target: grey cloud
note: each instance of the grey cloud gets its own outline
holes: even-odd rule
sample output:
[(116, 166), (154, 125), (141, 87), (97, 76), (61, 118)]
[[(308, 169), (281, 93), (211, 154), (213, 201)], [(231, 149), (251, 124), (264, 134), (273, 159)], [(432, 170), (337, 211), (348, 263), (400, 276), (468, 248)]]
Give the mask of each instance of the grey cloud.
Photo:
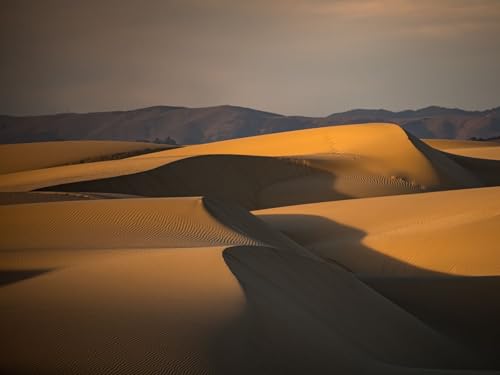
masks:
[(500, 2), (493, 0), (452, 0), (437, 1), (381, 0), (338, 1), (316, 0), (232, 1), (226, 0), (124, 1), (23, 1), (7, 2), (0, 16), (0, 46), (2, 53), (0, 76), (0, 113), (29, 114), (68, 111), (90, 111), (133, 108), (159, 104), (204, 106), (229, 103), (291, 114), (321, 115), (350, 108), (381, 107), (391, 109), (414, 108), (430, 104), (465, 107), (470, 109), (497, 106), (500, 90)]

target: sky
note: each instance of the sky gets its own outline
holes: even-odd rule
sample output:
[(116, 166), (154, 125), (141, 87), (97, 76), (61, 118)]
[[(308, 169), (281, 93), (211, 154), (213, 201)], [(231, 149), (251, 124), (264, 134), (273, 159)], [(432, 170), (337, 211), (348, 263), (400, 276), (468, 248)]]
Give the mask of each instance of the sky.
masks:
[(500, 106), (500, 0), (218, 0), (108, 1), (0, 0), (0, 113), (15, 115), (122, 110), (158, 105), (173, 105), (197, 107), (231, 104), (291, 115), (322, 116), (355, 108), (414, 109), (432, 105), (470, 109), (485, 109)]

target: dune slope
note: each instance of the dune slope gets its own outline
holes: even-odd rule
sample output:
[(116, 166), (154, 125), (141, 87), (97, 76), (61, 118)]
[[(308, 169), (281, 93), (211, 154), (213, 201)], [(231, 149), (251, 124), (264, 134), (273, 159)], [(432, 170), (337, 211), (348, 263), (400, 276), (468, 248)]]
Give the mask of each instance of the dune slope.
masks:
[[(3, 338), (0, 370), (11, 372), (29, 372), (35, 369), (49, 373), (69, 371), (119, 373), (295, 373), (333, 371), (381, 374), (423, 372), (422, 368), (480, 368), (487, 366), (479, 356), (436, 332), (370, 289), (349, 272), (315, 258), (306, 250), (244, 211), (212, 200), (170, 198), (38, 203), (0, 207), (2, 227), (7, 229), (0, 242), (1, 271), (0, 306)], [(31, 228), (29, 237), (21, 229)]]
[[(311, 167), (299, 160), (254, 156), (226, 155), (203, 155), (185, 158), (145, 172), (114, 177), (47, 187), (42, 190), (96, 192), (100, 191), (147, 196), (189, 196), (204, 195), (218, 198), (238, 204), (248, 209), (308, 202), (312, 193), (323, 199), (337, 199), (344, 196), (332, 188), (333, 175), (320, 169)], [(280, 194), (275, 191), (279, 186)], [(306, 186), (310, 191), (303, 191)]]
[(406, 276), (437, 273), (467, 276), (500, 275), (500, 254), (495, 240), (500, 222), (500, 187), (493, 187), (386, 197), (382, 197), (282, 207), (254, 212), (261, 218), (322, 258), (334, 260), (356, 273), (368, 276)]
[[(238, 245), (272, 245), (283, 246), (291, 249), (299, 247), (278, 232), (272, 231), (264, 224), (246, 211), (239, 208), (205, 198), (164, 198), (154, 199), (97, 200), (84, 201), (41, 203), (4, 206), (0, 207), (0, 224), (5, 231), (0, 241), (0, 248), (10, 252), (48, 250), (83, 249), (87, 250), (98, 249), (128, 248), (132, 249), (151, 248)], [(29, 236), (22, 235), (29, 228)]]
[[(121, 160), (62, 167), (3, 175), (0, 181), (0, 191), (28, 191), (38, 189), (49, 191), (94, 192), (116, 193), (149, 196), (182, 196), (205, 195), (226, 199), (250, 209), (256, 209), (303, 203), (351, 198), (412, 193), (427, 191), (483, 186), (497, 183), (489, 177), (494, 171), (500, 171), (500, 162), (472, 159), (473, 166), (430, 147), (409, 135), (397, 126), (389, 124), (369, 124), (365, 125), (331, 127), (260, 136), (173, 149)], [(476, 169), (487, 169), (486, 173), (475, 174)]]
[(46, 142), (24, 143), (0, 145), (0, 174), (12, 173), (21, 171), (45, 168), (75, 163), (80, 163), (98, 159), (115, 158), (129, 156), (136, 154), (161, 150), (172, 146), (141, 142), (99, 141), (60, 141), (58, 142)]
[(500, 142), (486, 141), (460, 140), (451, 139), (423, 139), (422, 141), (432, 147), (441, 150), (454, 152), (451, 150), (469, 148), (474, 149), (494, 147), (500, 146)]
[(476, 158), (483, 159), (496, 160), (500, 160), (500, 145), (489, 147), (479, 147), (475, 148), (471, 147), (463, 148), (456, 148), (448, 151), (454, 154)]
[(490, 358), (500, 366), (497, 360), (500, 348), (498, 344), (500, 307), (496, 292), (500, 285), (500, 255), (498, 245), (500, 222), (500, 187), (417, 194), (408, 196), (379, 197), (338, 202), (327, 202), (278, 208), (253, 212), (259, 217), (327, 261), (340, 265), (353, 272), (361, 279), (376, 290), (439, 331), (483, 353), (488, 353)]

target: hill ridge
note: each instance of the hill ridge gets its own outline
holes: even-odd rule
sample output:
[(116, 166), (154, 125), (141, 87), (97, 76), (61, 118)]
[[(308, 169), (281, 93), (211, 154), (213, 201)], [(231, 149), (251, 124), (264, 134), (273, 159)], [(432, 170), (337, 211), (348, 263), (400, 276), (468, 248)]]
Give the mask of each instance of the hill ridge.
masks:
[(115, 140), (132, 141), (143, 140), (152, 141), (169, 137), (174, 139), (180, 144), (196, 144), (270, 133), (327, 126), (374, 122), (385, 122), (398, 124), (414, 135), (421, 138), (449, 138), (453, 139), (490, 138), (500, 135), (500, 107), (483, 110), (470, 111), (458, 108), (449, 108), (438, 106), (429, 106), (414, 110), (391, 111), (383, 109), (357, 109), (336, 113), (323, 117), (312, 117), (297, 115), (286, 115), (234, 105), (223, 105), (195, 108), (159, 105), (150, 107), (119, 111), (80, 113), (62, 113), (34, 116), (20, 116), (0, 115), (0, 143), (15, 143), (66, 140)]

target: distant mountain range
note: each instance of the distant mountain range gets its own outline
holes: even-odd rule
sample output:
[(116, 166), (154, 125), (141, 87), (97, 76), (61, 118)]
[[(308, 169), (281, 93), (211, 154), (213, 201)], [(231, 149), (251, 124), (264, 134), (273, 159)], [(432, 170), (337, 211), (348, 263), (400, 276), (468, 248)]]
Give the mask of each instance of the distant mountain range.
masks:
[(277, 132), (334, 125), (371, 122), (386, 122), (397, 123), (419, 138), (482, 139), (492, 138), (500, 135), (500, 107), (483, 111), (469, 111), (432, 106), (416, 110), (408, 110), (397, 112), (382, 110), (358, 109), (322, 117), (288, 116), (241, 107), (224, 105), (204, 108), (194, 108), (163, 106), (158, 106), (127, 111), (100, 112), (81, 114), (71, 113), (23, 117), (0, 115), (0, 143), (12, 143), (63, 140), (143, 140), (161, 142), (173, 140), (180, 144), (193, 144)]

